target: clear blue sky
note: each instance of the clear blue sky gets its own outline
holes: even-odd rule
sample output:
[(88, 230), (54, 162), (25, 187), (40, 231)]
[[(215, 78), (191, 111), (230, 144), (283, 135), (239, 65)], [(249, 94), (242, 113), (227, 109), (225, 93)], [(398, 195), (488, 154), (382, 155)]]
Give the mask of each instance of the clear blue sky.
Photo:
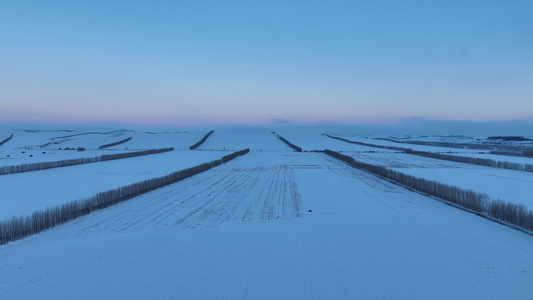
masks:
[(533, 117), (533, 1), (467, 1), (113, 1), (52, 1), (0, 0), (0, 122), (123, 122), (162, 125), (197, 125), (219, 123), (261, 124), (278, 118), (298, 123), (338, 122), (343, 123), (381, 123), (414, 116), (442, 120), (499, 121)]

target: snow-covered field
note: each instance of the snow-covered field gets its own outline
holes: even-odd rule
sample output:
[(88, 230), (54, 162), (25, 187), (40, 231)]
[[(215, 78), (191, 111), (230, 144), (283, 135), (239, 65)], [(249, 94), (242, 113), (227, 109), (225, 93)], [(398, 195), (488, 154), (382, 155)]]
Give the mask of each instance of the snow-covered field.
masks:
[[(341, 136), (344, 138), (353, 141), (376, 145), (398, 147), (411, 149), (417, 151), (440, 153), (448, 155), (454, 155), (458, 156), (479, 158), (486, 159), (490, 159), (495, 161), (525, 164), (533, 164), (533, 157), (524, 157), (501, 155), (489, 154), (489, 150), (466, 149), (446, 147), (442, 147), (422, 145), (397, 143), (389, 141), (370, 138), (366, 137), (356, 136), (346, 137), (348, 136)], [(379, 150), (379, 148), (374, 148), (374, 150)]]
[(80, 165), (23, 173), (4, 175), (0, 176), (0, 182), (2, 193), (2, 197), (0, 201), (0, 220), (16, 216), (30, 214), (36, 210), (90, 197), (100, 192), (157, 177), (164, 176), (173, 172), (191, 167), (220, 158), (229, 153), (215, 152), (172, 151), (158, 154)]
[(287, 145), (278, 140), (274, 134), (270, 132), (257, 132), (253, 133), (247, 132), (219, 132), (215, 131), (197, 150), (223, 150), (236, 151), (248, 148), (252, 151), (266, 151), (271, 152), (288, 151), (292, 150)]
[(482, 193), (486, 193), (494, 199), (498, 198), (510, 202), (523, 204), (533, 210), (533, 198), (531, 194), (531, 187), (533, 187), (533, 173), (529, 172), (518, 171), (494, 168), (462, 163), (440, 160), (401, 153), (382, 153), (378, 154), (356, 153), (345, 152), (344, 154), (354, 157), (356, 160), (390, 168), (414, 176), (431, 180), (466, 189), (470, 189)]
[(300, 147), (305, 151), (322, 150), (327, 149), (339, 151), (366, 152), (395, 152), (394, 150), (382, 149), (354, 144), (349, 143), (339, 140), (328, 137), (324, 135), (312, 134), (300, 134), (291, 133), (287, 134), (280, 134), (292, 143)]
[[(41, 171), (1, 176), (2, 204), (28, 201), (20, 208), (31, 212), (34, 201), (21, 199), (35, 197), (45, 202), (65, 194), (64, 199), (88, 194), (153, 177), (223, 156), (231, 151), (251, 148), (250, 153), (201, 174), (85, 216), (42, 233), (0, 247), (0, 299), (281, 299), (529, 299), (533, 293), (533, 237), (524, 233), (460, 210), (353, 168), (323, 153), (296, 153), (269, 132), (220, 132), (216, 131), (197, 151), (185, 150), (134, 158)], [(477, 186), (475, 177), (484, 178), (504, 192), (515, 188), (527, 193), (530, 182), (521, 177), (509, 176), (506, 170), (477, 167), (468, 168), (450, 166), (448, 162), (413, 156), (396, 162), (393, 157), (404, 157), (397, 153), (365, 153), (359, 146), (329, 139), (320, 134), (278, 133), (305, 150), (324, 150), (350, 151), (355, 157), (385, 157), (374, 160), (402, 170), (427, 170), (445, 180), (449, 170), (456, 170), (463, 182)]]
[(452, 148), (431, 146), (411, 144), (405, 143), (396, 143), (391, 141), (385, 140), (376, 139), (371, 137), (361, 136), (338, 136), (349, 140), (369, 144), (375, 145), (395, 147), (406, 148), (418, 151), (434, 152), (441, 153), (446, 153), (451, 152), (459, 154), (457, 155), (469, 154), (474, 153), (485, 152), (487, 151), (483, 151), (474, 149), (468, 149)]
[[(184, 131), (157, 131), (139, 132), (128, 130), (91, 131), (87, 130), (83, 131), (78, 130), (74, 131), (56, 130), (50, 131), (28, 130), (5, 130), (0, 130), (0, 140), (9, 137), (13, 132), (13, 138), (0, 147), (0, 166), (6, 166), (40, 162), (54, 161), (77, 158), (94, 157), (103, 155), (158, 148), (174, 148), (178, 150), (188, 150), (190, 146), (199, 141), (207, 132), (201, 131), (188, 132)], [(130, 137), (133, 139), (123, 144), (99, 150), (99, 146), (120, 141)], [(81, 147), (86, 149), (80, 152), (76, 150)]]

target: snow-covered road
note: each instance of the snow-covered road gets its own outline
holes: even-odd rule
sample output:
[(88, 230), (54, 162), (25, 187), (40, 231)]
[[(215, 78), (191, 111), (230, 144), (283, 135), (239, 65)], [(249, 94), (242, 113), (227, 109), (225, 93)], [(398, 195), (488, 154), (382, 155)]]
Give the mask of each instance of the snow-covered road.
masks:
[(462, 211), (359, 171), (321, 153), (263, 152), (256, 151), (186, 180), (91, 214), (32, 237), (0, 247), (0, 299), (54, 298), (59, 299), (377, 299), (529, 299), (533, 293), (533, 237)]

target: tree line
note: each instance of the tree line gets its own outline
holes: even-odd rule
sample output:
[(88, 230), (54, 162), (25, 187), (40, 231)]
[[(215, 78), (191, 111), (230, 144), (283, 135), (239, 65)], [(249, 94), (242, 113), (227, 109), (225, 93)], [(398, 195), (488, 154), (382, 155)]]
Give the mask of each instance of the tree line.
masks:
[(525, 157), (533, 157), (533, 151), (525, 150), (526, 151), (518, 152), (500, 151), (492, 151), (488, 152), (491, 154), (500, 155), (510, 156)]
[(197, 148), (204, 143), (211, 134), (215, 132), (213, 131), (211, 131), (205, 135), (200, 141), (189, 147), (190, 150), (193, 150)]
[(82, 200), (74, 201), (53, 207), (49, 207), (43, 210), (39, 210), (28, 216), (14, 217), (4, 221), (0, 221), (0, 245), (35, 234), (87, 214), (93, 211), (104, 208), (140, 195), (148, 192), (174, 183), (205, 171), (249, 152), (249, 149), (245, 149), (226, 156), (220, 159), (205, 163), (160, 177), (146, 180), (114, 189), (99, 193), (92, 197)]
[(403, 141), (398, 141), (393, 139), (383, 138), (374, 138), (377, 140), (385, 140), (397, 143), (404, 144), (408, 144), (428, 146), (437, 147), (454, 148), (465, 149), (471, 149), (484, 150), (495, 151), (514, 152), (519, 153), (527, 147), (523, 146), (505, 145), (498, 143), (485, 143), (481, 144), (469, 143), (438, 142), (426, 141), (413, 141), (409, 140)]
[(70, 166), (105, 161), (127, 158), (147, 155), (173, 151), (175, 148), (162, 148), (160, 149), (155, 149), (132, 152), (102, 155), (97, 157), (79, 158), (48, 162), (40, 162), (17, 165), (0, 167), (0, 175), (12, 174), (26, 172), (42, 170), (54, 168)]
[(107, 144), (99, 146), (99, 149), (103, 149), (106, 148), (111, 147), (125, 143), (132, 139), (132, 137), (128, 137), (128, 138), (121, 140), (117, 142)]
[(341, 140), (350, 143), (366, 146), (385, 149), (393, 150), (402, 151), (407, 154), (415, 155), (437, 159), (450, 161), (464, 163), (479, 165), (483, 166), (529, 172), (533, 172), (533, 164), (525, 164), (512, 162), (498, 161), (491, 159), (478, 158), (461, 156), (453, 155), (441, 154), (433, 152), (417, 151), (407, 148), (388, 146), (377, 145), (371, 144), (352, 141), (343, 138), (326, 135), (331, 138)]
[(356, 168), (364, 170), (372, 173), (423, 193), (440, 198), (461, 207), (488, 218), (504, 222), (529, 231), (533, 231), (533, 211), (529, 209), (524, 205), (504, 201), (500, 199), (492, 199), (486, 194), (464, 189), (454, 186), (448, 185), (431, 180), (420, 178), (383, 167), (357, 161), (353, 157), (329, 150), (325, 150), (326, 154), (341, 160)]
[(467, 163), (472, 164), (497, 168), (530, 172), (533, 172), (533, 164), (525, 164), (513, 162), (503, 161), (496, 161), (492, 159), (479, 158), (450, 155), (429, 152), (409, 150), (404, 153), (410, 154), (432, 158), (463, 163)]
[(13, 134), (12, 133), (9, 137), (1, 141), (0, 142), (0, 146), (1, 146), (13, 138)]
[(293, 144), (283, 137), (279, 135), (276, 134), (277, 137), (286, 144), (297, 152), (302, 152), (302, 148), (297, 146)]
[(360, 145), (370, 147), (385, 149), (397, 151), (407, 151), (411, 150), (411, 149), (399, 147), (389, 146), (378, 145), (360, 142), (352, 141), (344, 138), (338, 137), (333, 136), (326, 134), (327, 137), (334, 139), (340, 140), (348, 143)]

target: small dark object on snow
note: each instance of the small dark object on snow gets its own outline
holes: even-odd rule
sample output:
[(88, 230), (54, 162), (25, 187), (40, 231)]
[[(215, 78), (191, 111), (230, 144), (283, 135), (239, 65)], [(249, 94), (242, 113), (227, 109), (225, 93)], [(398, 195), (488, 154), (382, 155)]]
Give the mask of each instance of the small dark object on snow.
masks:
[(309, 212), (312, 212), (312, 210), (309, 210)]
[(30, 155), (30, 157), (33, 157), (33, 155)]

